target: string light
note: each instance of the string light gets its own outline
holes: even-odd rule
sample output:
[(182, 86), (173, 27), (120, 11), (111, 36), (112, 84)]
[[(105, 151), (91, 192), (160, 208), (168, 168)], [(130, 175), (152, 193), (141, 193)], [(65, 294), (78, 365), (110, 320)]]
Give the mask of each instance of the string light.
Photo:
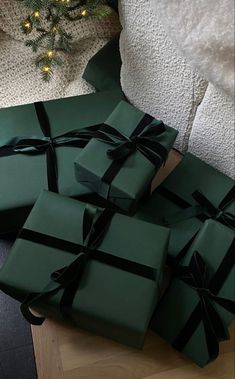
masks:
[(23, 21), (21, 25), (22, 25), (23, 30), (26, 34), (30, 32), (31, 32), (32, 28), (32, 24), (30, 20), (31, 19), (27, 19)]
[(81, 16), (85, 17), (88, 16), (88, 13), (86, 9), (85, 9), (81, 12)]
[(44, 65), (43, 67), (42, 65), (42, 71), (45, 73), (49, 73), (51, 69), (52, 68), (48, 65)]
[(35, 18), (39, 18), (40, 16), (40, 12), (37, 10), (33, 12), (33, 17)]
[(27, 35), (31, 33), (34, 29), (38, 35), (26, 41), (26, 45), (32, 48), (33, 52), (37, 52), (39, 49), (43, 51), (35, 58), (35, 65), (39, 68), (43, 80), (48, 81), (51, 79), (55, 67), (63, 64), (63, 58), (60, 53), (71, 53), (73, 50), (73, 46), (72, 42), (73, 36), (66, 31), (67, 25), (60, 24), (63, 19), (73, 21), (92, 16), (96, 16), (98, 18), (104, 17), (112, 13), (112, 9), (106, 5), (107, 0), (76, 0), (76, 6), (71, 6), (75, 0), (49, 0), (45, 1), (39, 0), (21, 0), (25, 7), (30, 8), (30, 12), (27, 17), (21, 21), (21, 28), (23, 33)]
[(52, 50), (48, 50), (47, 53), (48, 58), (52, 58), (54, 56), (55, 52)]

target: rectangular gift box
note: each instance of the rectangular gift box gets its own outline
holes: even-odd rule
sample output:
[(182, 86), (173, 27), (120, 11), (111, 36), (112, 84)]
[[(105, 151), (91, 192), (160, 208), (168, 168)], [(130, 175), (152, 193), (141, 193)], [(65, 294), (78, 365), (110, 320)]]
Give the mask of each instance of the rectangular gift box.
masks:
[(151, 222), (166, 225), (171, 228), (171, 234), (169, 248), (169, 257), (175, 258), (184, 248), (191, 241), (203, 224), (206, 219), (211, 218), (223, 223), (234, 230), (235, 226), (235, 189), (233, 180), (207, 164), (192, 154), (187, 153), (172, 173), (167, 178), (141, 206), (136, 213), (135, 217)]
[(119, 43), (120, 33), (110, 41), (90, 59), (83, 74), (83, 78), (89, 83), (98, 91), (112, 90), (114, 89), (122, 91), (121, 86), (120, 80), (121, 60), (119, 47)]
[(234, 288), (235, 266), (235, 243), (234, 232), (225, 226), (213, 220), (207, 220), (196, 237), (193, 243), (182, 260), (181, 265), (175, 268), (175, 274), (169, 287), (162, 298), (154, 314), (151, 327), (155, 331), (162, 337), (173, 345), (177, 350), (181, 351), (190, 358), (197, 364), (202, 367), (218, 357), (219, 351), (219, 342), (224, 340), (229, 339), (228, 327), (231, 323), (234, 317), (235, 311), (235, 293)]
[(138, 202), (144, 195), (150, 191), (151, 182), (155, 174), (165, 161), (169, 152), (173, 145), (177, 135), (177, 131), (165, 125), (161, 122), (146, 114), (122, 100), (112, 113), (107, 119), (101, 137), (92, 138), (75, 161), (75, 171), (77, 180), (101, 196), (123, 209), (128, 211), (132, 211)]
[[(154, 309), (157, 303), (162, 270), (165, 260), (169, 237), (169, 229), (143, 222), (117, 213), (112, 215), (110, 223), (106, 224), (103, 215), (99, 226), (92, 228), (89, 219), (96, 217), (97, 208), (79, 201), (72, 199), (44, 190), (35, 204), (0, 273), (0, 288), (9, 295), (22, 302), (28, 293), (40, 293), (49, 288), (53, 288), (52, 273), (59, 272), (69, 266), (71, 270), (75, 264), (75, 288), (73, 281), (66, 287), (66, 280), (60, 279), (64, 285), (50, 295), (45, 295), (31, 305), (41, 310), (43, 314), (55, 318), (61, 318), (61, 302), (66, 291), (69, 296), (74, 293), (69, 312), (65, 317), (71, 318), (76, 325), (93, 332), (132, 346), (141, 347)], [(89, 235), (90, 244), (84, 241), (84, 227), (95, 231), (101, 227), (103, 238), (96, 238), (100, 243), (87, 253), (92, 243)], [(83, 250), (90, 256), (81, 270), (81, 266), (76, 267), (77, 258), (81, 258)], [(66, 276), (70, 281), (74, 274), (70, 271)], [(81, 278), (77, 284), (77, 276)]]
[[(9, 142), (14, 144), (18, 137), (26, 139), (41, 139), (38, 144), (46, 144), (48, 139), (44, 137), (38, 121), (35, 105), (32, 104), (2, 109), (0, 111), (0, 234), (9, 232), (19, 228), (22, 226), (31, 208), (38, 196), (42, 188), (48, 188), (47, 171), (47, 155), (45, 150), (42, 154), (27, 154), (26, 150), (24, 154), (17, 154), (9, 155), (4, 147)], [(50, 125), (51, 137), (56, 137), (65, 133), (103, 123), (112, 110), (119, 102), (123, 95), (118, 91), (108, 91), (106, 92), (49, 101), (43, 103)], [(77, 182), (75, 179), (73, 162), (81, 148), (69, 146), (61, 146), (55, 148), (57, 161), (58, 177), (58, 191), (62, 194), (73, 197), (92, 194), (92, 191)], [(21, 142), (17, 144), (24, 145), (25, 141)]]

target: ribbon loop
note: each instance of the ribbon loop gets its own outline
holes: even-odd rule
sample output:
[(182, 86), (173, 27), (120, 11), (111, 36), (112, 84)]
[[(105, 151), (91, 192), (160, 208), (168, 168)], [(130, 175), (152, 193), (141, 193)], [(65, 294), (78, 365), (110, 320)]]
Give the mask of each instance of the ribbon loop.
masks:
[(235, 200), (235, 194), (233, 188), (232, 189), (225, 197), (217, 208), (213, 205), (211, 201), (201, 192), (197, 190), (192, 195), (192, 196), (196, 202), (200, 205), (201, 209), (200, 209), (202, 214), (203, 213), (206, 217), (207, 218), (212, 218), (226, 225), (235, 230), (235, 217), (232, 213), (228, 212), (225, 211), (225, 208)]
[(137, 150), (145, 156), (155, 167), (159, 168), (167, 160), (168, 152), (166, 148), (158, 142), (158, 136), (165, 132), (166, 128), (162, 121), (154, 124), (153, 123), (154, 118), (146, 113), (130, 136), (127, 136), (109, 125), (104, 124), (99, 132), (98, 132), (96, 137), (99, 141), (113, 145), (113, 147), (107, 150), (107, 154), (113, 161), (113, 162), (104, 174), (102, 178), (102, 181), (109, 185), (110, 185), (118, 173), (128, 157)]
[(229, 339), (229, 332), (214, 305), (215, 302), (231, 313), (235, 315), (235, 302), (231, 300), (222, 298), (217, 295), (226, 277), (234, 266), (235, 262), (235, 238), (215, 275), (210, 280), (209, 275), (209, 269), (201, 255), (197, 251), (193, 254), (189, 264), (190, 266), (176, 267), (176, 276), (198, 293), (199, 302), (193, 311), (189, 319), (173, 343), (173, 345), (177, 350), (182, 351), (192, 335), (202, 320), (203, 323), (208, 351), (210, 361), (215, 359), (218, 355), (219, 351), (219, 343), (220, 341)]

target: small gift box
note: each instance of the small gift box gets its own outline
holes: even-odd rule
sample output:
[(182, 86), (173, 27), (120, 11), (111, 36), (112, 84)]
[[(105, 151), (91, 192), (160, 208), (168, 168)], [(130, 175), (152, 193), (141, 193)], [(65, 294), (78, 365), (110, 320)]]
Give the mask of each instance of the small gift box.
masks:
[(73, 197), (91, 194), (93, 192), (75, 181), (73, 160), (85, 145), (98, 124), (103, 123), (112, 110), (119, 102), (122, 95), (119, 91), (109, 91), (101, 93), (69, 98), (2, 109), (0, 111), (0, 233), (5, 233), (20, 228), (23, 224), (32, 206), (43, 188), (48, 188), (53, 191), (57, 191), (62, 194)]
[(78, 326), (93, 332), (136, 347), (142, 346), (147, 328), (158, 298), (158, 290), (169, 239), (169, 229), (153, 225), (119, 214), (115, 214), (109, 210), (98, 209), (93, 206), (51, 192), (43, 191), (33, 208), (23, 228), (14, 245), (7, 261), (0, 272), (0, 288), (6, 293), (22, 302), (21, 308), (24, 315), (32, 324), (41, 324), (44, 319), (35, 317), (28, 308), (34, 306), (47, 316), (58, 318), (62, 317), (73, 322)]
[(116, 89), (122, 91), (120, 81), (121, 60), (119, 47), (119, 43), (120, 33), (110, 41), (90, 59), (83, 74), (83, 78), (89, 83), (98, 91), (111, 90)]
[(180, 260), (181, 256), (187, 248), (206, 219), (211, 218), (216, 220), (224, 224), (231, 229), (235, 229), (235, 189), (233, 180), (207, 164), (188, 152), (176, 168), (161, 185), (141, 206), (135, 215), (136, 217), (147, 221), (169, 226), (171, 230), (171, 234), (169, 248), (169, 263), (176, 258)]
[(235, 295), (234, 288), (235, 266), (235, 243), (234, 232), (225, 226), (213, 220), (207, 220), (183, 258), (180, 266), (176, 266), (174, 276), (170, 285), (159, 304), (154, 314), (151, 326), (157, 333), (172, 344), (177, 350), (181, 351), (190, 358), (197, 364), (202, 367), (218, 357), (219, 351), (219, 342), (229, 339), (228, 327), (234, 318), (235, 310)]
[(156, 172), (163, 165), (174, 142), (177, 135), (177, 131), (167, 126), (122, 100), (105, 122), (105, 124), (100, 130), (96, 138), (92, 138), (75, 161), (75, 171), (77, 180), (101, 196), (123, 209), (130, 211), (134, 208), (143, 195), (150, 191), (151, 182)]

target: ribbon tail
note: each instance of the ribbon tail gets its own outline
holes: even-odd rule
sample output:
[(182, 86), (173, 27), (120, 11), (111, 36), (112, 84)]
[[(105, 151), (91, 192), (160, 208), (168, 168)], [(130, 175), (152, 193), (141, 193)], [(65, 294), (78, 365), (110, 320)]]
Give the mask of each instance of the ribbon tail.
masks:
[(225, 212), (218, 220), (225, 225), (229, 227), (234, 230), (235, 230), (235, 217), (232, 213), (228, 212)]
[(133, 146), (131, 142), (127, 141), (122, 143), (118, 146), (107, 150), (107, 155), (114, 160), (118, 160), (126, 158), (132, 153), (135, 148)]
[(58, 173), (57, 162), (56, 153), (54, 147), (51, 145), (50, 145), (46, 152), (47, 162), (47, 174), (48, 186), (48, 190), (52, 192), (58, 193)]
[(203, 298), (201, 300), (201, 304), (202, 320), (204, 328), (207, 346), (209, 358), (209, 362), (213, 361), (214, 360), (218, 357), (219, 353), (219, 342), (220, 338), (216, 337), (222, 335), (224, 332), (224, 327), (222, 322), (216, 311), (210, 303), (210, 300)]
[(231, 300), (222, 298), (217, 296), (211, 296), (212, 300), (221, 306), (229, 312), (234, 315), (235, 315), (235, 302)]
[(46, 285), (44, 289), (39, 293), (31, 293), (27, 295), (27, 296), (20, 306), (21, 312), (24, 317), (30, 324), (39, 326), (40, 324), (41, 326), (45, 319), (45, 317), (39, 317), (35, 315), (31, 312), (30, 307), (31, 306), (36, 303), (42, 298), (46, 295), (49, 295), (54, 293), (58, 291), (61, 287), (61, 285), (57, 283), (50, 281), (50, 283)]

